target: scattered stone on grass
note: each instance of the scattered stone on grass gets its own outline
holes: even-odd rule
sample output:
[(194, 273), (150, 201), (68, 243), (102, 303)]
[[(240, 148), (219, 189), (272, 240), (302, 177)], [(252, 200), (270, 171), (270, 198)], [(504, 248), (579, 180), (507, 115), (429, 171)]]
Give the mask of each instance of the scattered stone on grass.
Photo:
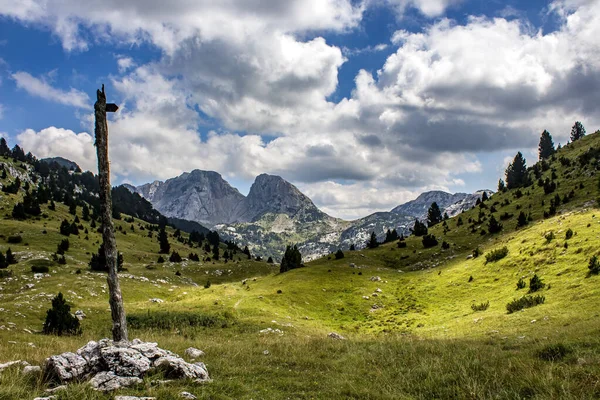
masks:
[(339, 334), (334, 332), (332, 332), (328, 334), (328, 337), (337, 340), (346, 340), (346, 338)]
[(205, 354), (203, 351), (192, 347), (189, 348), (185, 350), (185, 355), (191, 358), (192, 359), (196, 359), (204, 356)]

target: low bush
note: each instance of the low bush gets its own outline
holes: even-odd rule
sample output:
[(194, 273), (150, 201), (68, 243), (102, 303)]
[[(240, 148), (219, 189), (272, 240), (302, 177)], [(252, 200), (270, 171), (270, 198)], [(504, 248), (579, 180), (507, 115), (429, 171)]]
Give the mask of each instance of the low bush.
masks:
[(438, 245), (438, 242), (435, 236), (431, 234), (425, 234), (422, 239), (422, 243), (424, 248), (429, 248), (434, 247)]
[(521, 277), (517, 283), (517, 290), (518, 290), (522, 289), (526, 287), (526, 283)]
[(21, 243), (23, 239), (22, 236), (18, 235), (12, 235), (7, 238), (7, 242), (11, 244), (17, 244)]
[(477, 304), (472, 304), (471, 306), (472, 310), (476, 312), (479, 311), (484, 311), (488, 309), (489, 307), (489, 301), (488, 301)]
[(600, 272), (600, 262), (598, 261), (598, 257), (594, 255), (590, 258), (588, 266), (589, 272), (592, 275), (598, 275)]
[(49, 268), (47, 266), (39, 265), (32, 265), (31, 267), (31, 271), (34, 273), (47, 273), (49, 272)]
[(497, 249), (491, 251), (485, 255), (486, 260), (486, 264), (491, 262), (495, 262), (506, 257), (507, 256), (509, 251), (507, 247), (505, 245), (505, 247)]
[(546, 286), (540, 278), (539, 278), (536, 273), (530, 280), (529, 287), (529, 293), (532, 293), (538, 291), (542, 289)]
[(535, 296), (524, 296), (519, 299), (515, 299), (509, 303), (508, 303), (506, 307), (509, 314), (513, 313), (526, 308), (530, 308), (536, 306), (545, 302), (545, 297), (541, 295), (537, 295)]
[(344, 254), (341, 249), (337, 249), (339, 250), (335, 253), (335, 258), (336, 260), (344, 258)]
[(567, 240), (571, 239), (574, 233), (572, 229), (570, 228), (566, 231), (565, 235), (565, 239)]
[(547, 361), (559, 361), (563, 359), (573, 351), (562, 343), (555, 344), (548, 345), (539, 350), (537, 353), (538, 358)]

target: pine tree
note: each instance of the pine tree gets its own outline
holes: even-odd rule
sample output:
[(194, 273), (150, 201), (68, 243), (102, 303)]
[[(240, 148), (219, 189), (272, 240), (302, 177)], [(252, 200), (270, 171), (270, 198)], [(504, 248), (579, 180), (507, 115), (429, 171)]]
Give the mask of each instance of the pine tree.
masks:
[[(88, 264), (91, 270), (99, 272), (108, 272), (108, 268), (106, 264), (106, 257), (105, 250), (103, 242), (98, 249), (98, 251), (96, 254), (92, 254), (90, 261)], [(118, 252), (117, 257), (117, 271), (122, 271), (123, 267), (124, 259), (122, 253)]]
[(521, 211), (518, 217), (517, 221), (517, 225), (518, 227), (522, 227), (528, 224), (528, 219), (526, 215), (523, 211)]
[(502, 229), (502, 224), (499, 223), (494, 216), (495, 215), (491, 215), (488, 224), (488, 232), (492, 234), (500, 232)]
[(160, 225), (158, 238), (160, 247), (159, 254), (169, 254), (170, 250), (170, 245), (168, 240), (168, 236), (165, 229), (165, 225)]
[(81, 334), (81, 330), (79, 320), (70, 313), (70, 307), (66, 302), (61, 292), (57, 296), (52, 299), (52, 308), (47, 311), (46, 319), (43, 328), (43, 334), (55, 334), (59, 336), (64, 334), (69, 335), (77, 335)]
[(8, 248), (7, 252), (6, 253), (6, 261), (7, 265), (10, 265), (17, 264), (17, 261), (13, 253), (12, 252), (11, 248)]
[(554, 145), (552, 137), (548, 131), (545, 129), (541, 135), (538, 149), (539, 151), (539, 160), (547, 159), (553, 155), (556, 151)]
[(351, 251), (355, 251), (356, 249), (354, 244), (351, 244), (349, 251), (350, 250)]
[(83, 207), (82, 208), (82, 219), (85, 221), (89, 221), (90, 217), (90, 214), (88, 205), (84, 203)]
[(271, 264), (275, 263), (274, 262), (271, 256), (269, 256), (267, 260), (267, 263)]
[(584, 137), (586, 133), (586, 131), (584, 127), (581, 122), (577, 121), (572, 128), (570, 137), (572, 142), (574, 142)]
[(217, 261), (219, 260), (219, 245), (217, 244), (215, 244), (212, 249), (213, 259)]
[(0, 138), (0, 156), (10, 155), (10, 153), (11, 153), (6, 141), (4, 137)]
[(428, 233), (428, 229), (426, 225), (422, 223), (417, 219), (416, 218), (414, 226), (411, 230), (412, 234), (418, 237), (426, 235)]
[(338, 249), (336, 253), (335, 254), (335, 258), (336, 260), (344, 258), (344, 254), (341, 249)]
[(443, 217), (442, 216), (441, 211), (439, 207), (436, 202), (433, 202), (430, 207), (428, 211), (427, 221), (428, 227), (432, 227), (441, 222)]
[(286, 272), (290, 270), (302, 267), (302, 259), (301, 254), (298, 249), (296, 245), (292, 246), (288, 245), (283, 256), (280, 268), (280, 273)]
[(501, 179), (499, 179), (498, 184), (498, 189), (497, 189), (499, 193), (504, 192), (506, 189), (505, 182)]
[(508, 189), (512, 189), (517, 188), (528, 186), (529, 183), (527, 173), (526, 161), (521, 152), (518, 152), (515, 157), (513, 161), (506, 170), (506, 185)]
[(371, 249), (377, 248), (379, 246), (379, 242), (377, 241), (377, 237), (375, 233), (373, 231), (370, 237), (370, 238), (370, 239), (367, 243), (367, 247)]

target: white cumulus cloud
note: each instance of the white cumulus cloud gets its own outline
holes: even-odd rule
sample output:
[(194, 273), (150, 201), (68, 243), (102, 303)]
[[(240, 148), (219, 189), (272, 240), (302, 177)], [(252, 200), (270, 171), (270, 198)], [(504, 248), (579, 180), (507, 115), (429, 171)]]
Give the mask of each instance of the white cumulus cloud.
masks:
[(71, 88), (68, 92), (54, 87), (44, 80), (37, 78), (26, 72), (21, 71), (12, 74), (12, 78), (15, 80), (17, 87), (24, 90), (33, 96), (39, 97), (49, 101), (56, 102), (62, 104), (79, 108), (89, 108), (91, 103), (88, 95), (81, 91)]

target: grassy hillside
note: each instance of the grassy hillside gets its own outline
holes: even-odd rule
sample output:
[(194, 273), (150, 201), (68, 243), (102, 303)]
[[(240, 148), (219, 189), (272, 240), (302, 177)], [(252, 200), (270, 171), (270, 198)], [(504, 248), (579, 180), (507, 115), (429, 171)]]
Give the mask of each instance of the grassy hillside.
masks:
[[(242, 254), (235, 263), (192, 262), (155, 264), (159, 243), (139, 228), (146, 223), (117, 221), (128, 234), (117, 233), (118, 249), (124, 253), (126, 271), (121, 275), (126, 310), (131, 319), (130, 336), (152, 341), (180, 354), (189, 346), (202, 348), (213, 383), (202, 385), (179, 381), (162, 386), (151, 383), (160, 376), (147, 377), (142, 386), (123, 390), (121, 394), (156, 396), (160, 399), (175, 399), (182, 389), (207, 399), (349, 399), (423, 399), (442, 398), (465, 399), (590, 399), (600, 397), (600, 276), (587, 274), (590, 257), (599, 254), (600, 216), (595, 200), (599, 196), (596, 155), (584, 163), (582, 155), (600, 146), (600, 134), (591, 135), (559, 151), (540, 176), (559, 184), (555, 192), (546, 194), (535, 178), (531, 187), (495, 194), (481, 206), (458, 216), (430, 229), (440, 244), (425, 250), (420, 238), (409, 237), (403, 249), (393, 242), (372, 250), (346, 252), (344, 259), (325, 258), (308, 263), (306, 267), (278, 275), (276, 267), (246, 259)], [(0, 251), (12, 248), (20, 262), (11, 267), (13, 278), (0, 279), (0, 362), (22, 359), (38, 365), (49, 355), (77, 349), (87, 341), (111, 335), (105, 275), (88, 271), (87, 264), (101, 237), (89, 229), (89, 240), (71, 235), (66, 267), (51, 262), (51, 255), (62, 238), (58, 230), (61, 220), (73, 218), (66, 207), (57, 204), (57, 212), (42, 209), (48, 217), (18, 222), (7, 216), (0, 225)], [(89, 316), (82, 321), (83, 335), (72, 338), (39, 335), (51, 297), (61, 290), (75, 310), (81, 309)], [(0, 374), (0, 399), (32, 398), (44, 392), (43, 382), (22, 378), (16, 369)], [(509, 314), (505, 305), (528, 294), (529, 287), (517, 289), (519, 278), (527, 284), (537, 274), (546, 286), (530, 296), (544, 295), (545, 303)], [(83, 383), (71, 385), (58, 399), (111, 399), (115, 397), (94, 392)], [(20, 195), (0, 195), (0, 215), (9, 214)], [(498, 234), (487, 234), (490, 213), (500, 220), (505, 213), (511, 217), (502, 219), (503, 228)], [(35, 280), (31, 265), (50, 265), (50, 275)], [(497, 261), (486, 262), (486, 254), (506, 246), (509, 254)], [(562, 198), (555, 216), (543, 217), (557, 193)], [(521, 210), (532, 217), (526, 226), (517, 228), (517, 216)], [(173, 248), (183, 255), (193, 250), (170, 238)], [(20, 244), (7, 244), (7, 239), (18, 233), (24, 238)], [(348, 340), (338, 341), (326, 337), (329, 332), (341, 333)], [(473, 311), (472, 306), (490, 302), (485, 311)], [(470, 258), (475, 248), (480, 248), (481, 256)], [(150, 298), (161, 298), (165, 303), (151, 303)], [(207, 279), (213, 283), (209, 289), (203, 287)], [(574, 192), (565, 204), (562, 199)]]

